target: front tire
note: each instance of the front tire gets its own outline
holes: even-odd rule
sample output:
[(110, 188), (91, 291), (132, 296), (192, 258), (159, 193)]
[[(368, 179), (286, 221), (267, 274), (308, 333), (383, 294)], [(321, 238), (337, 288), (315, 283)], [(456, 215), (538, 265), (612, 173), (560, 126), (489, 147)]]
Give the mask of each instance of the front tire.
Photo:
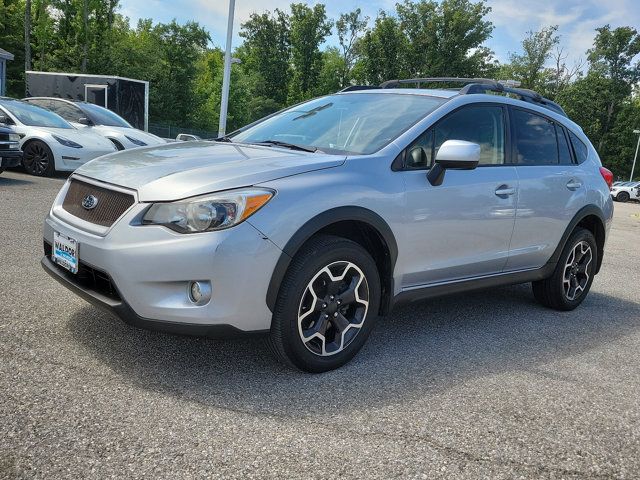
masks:
[(50, 148), (43, 142), (39, 140), (34, 140), (27, 143), (23, 149), (23, 158), (22, 162), (24, 167), (27, 172), (33, 175), (38, 176), (51, 177), (55, 172), (55, 162), (53, 154)]
[(375, 261), (363, 247), (353, 241), (336, 236), (322, 235), (310, 240), (294, 258), (283, 280), (275, 306), (270, 335), (270, 343), (278, 358), (289, 365), (308, 372), (319, 373), (339, 368), (353, 358), (365, 342), (376, 322), (380, 303), (380, 280)]
[(598, 260), (597, 244), (593, 235), (590, 231), (578, 227), (569, 238), (561, 254), (552, 276), (544, 280), (532, 282), (534, 296), (543, 305), (557, 310), (568, 311), (575, 309), (586, 297), (592, 284)]
[(628, 201), (629, 201), (630, 197), (629, 193), (625, 192), (621, 192), (617, 195), (616, 200), (621, 202), (624, 203)]

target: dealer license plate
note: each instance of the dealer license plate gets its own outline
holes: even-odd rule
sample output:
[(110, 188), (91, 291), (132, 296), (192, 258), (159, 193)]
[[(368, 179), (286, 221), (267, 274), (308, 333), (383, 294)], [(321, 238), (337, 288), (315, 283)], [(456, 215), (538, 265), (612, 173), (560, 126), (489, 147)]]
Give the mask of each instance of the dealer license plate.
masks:
[(57, 232), (54, 232), (54, 244), (52, 252), (52, 260), (57, 264), (75, 274), (78, 270), (78, 250), (79, 244), (75, 239), (65, 236)]

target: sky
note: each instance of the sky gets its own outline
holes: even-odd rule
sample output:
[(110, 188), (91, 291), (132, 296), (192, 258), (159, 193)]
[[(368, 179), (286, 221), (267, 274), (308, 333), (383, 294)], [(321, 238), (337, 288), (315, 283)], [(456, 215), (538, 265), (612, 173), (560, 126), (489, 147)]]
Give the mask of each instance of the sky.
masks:
[[(640, 29), (640, 2), (636, 0), (486, 0), (491, 9), (488, 18), (495, 26), (492, 36), (485, 44), (495, 52), (496, 58), (502, 62), (508, 61), (510, 52), (520, 52), (520, 43), (527, 31), (536, 30), (549, 25), (558, 25), (562, 46), (567, 54), (568, 65), (584, 60), (586, 50), (591, 47), (597, 27), (609, 24), (613, 27), (630, 26)], [(213, 45), (224, 48), (226, 35), (228, 0), (121, 0), (121, 13), (131, 19), (133, 25), (141, 18), (151, 18), (157, 22), (168, 22), (175, 18), (180, 23), (195, 19), (210, 32)], [(326, 5), (328, 17), (335, 20), (340, 14), (359, 7), (372, 21), (380, 10), (393, 12), (396, 0), (326, 0), (321, 2), (305, 2), (311, 5), (322, 2)], [(236, 0), (233, 46), (239, 45), (241, 40), (238, 34), (240, 24), (247, 20), (252, 13), (279, 8), (287, 11), (292, 0)], [(338, 44), (335, 35), (327, 40), (327, 44)]]

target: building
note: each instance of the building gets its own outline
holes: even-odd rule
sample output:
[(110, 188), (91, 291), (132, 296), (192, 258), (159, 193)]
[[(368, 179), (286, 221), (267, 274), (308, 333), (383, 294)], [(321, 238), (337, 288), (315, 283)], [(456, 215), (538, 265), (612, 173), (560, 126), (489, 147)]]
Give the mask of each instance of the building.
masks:
[(0, 96), (4, 96), (6, 93), (6, 73), (7, 69), (6, 62), (14, 60), (14, 55), (0, 48)]

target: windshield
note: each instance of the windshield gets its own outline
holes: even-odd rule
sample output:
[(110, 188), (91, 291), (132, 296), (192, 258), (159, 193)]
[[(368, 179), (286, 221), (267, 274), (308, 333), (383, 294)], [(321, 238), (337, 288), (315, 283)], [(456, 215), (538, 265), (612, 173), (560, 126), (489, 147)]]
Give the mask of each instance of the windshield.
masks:
[(114, 126), (119, 127), (132, 128), (131, 125), (118, 115), (111, 111), (103, 107), (89, 103), (77, 104), (89, 117), (96, 125)]
[(4, 100), (0, 102), (0, 106), (4, 107), (10, 113), (17, 118), (20, 123), (28, 126), (47, 127), (69, 129), (73, 128), (68, 122), (58, 115), (45, 109), (29, 103), (17, 100)]
[(234, 142), (256, 143), (273, 140), (309, 147), (359, 154), (370, 154), (380, 149), (443, 103), (445, 99), (422, 95), (379, 93), (354, 93), (327, 96), (307, 102), (275, 115), (246, 130), (231, 136)]

